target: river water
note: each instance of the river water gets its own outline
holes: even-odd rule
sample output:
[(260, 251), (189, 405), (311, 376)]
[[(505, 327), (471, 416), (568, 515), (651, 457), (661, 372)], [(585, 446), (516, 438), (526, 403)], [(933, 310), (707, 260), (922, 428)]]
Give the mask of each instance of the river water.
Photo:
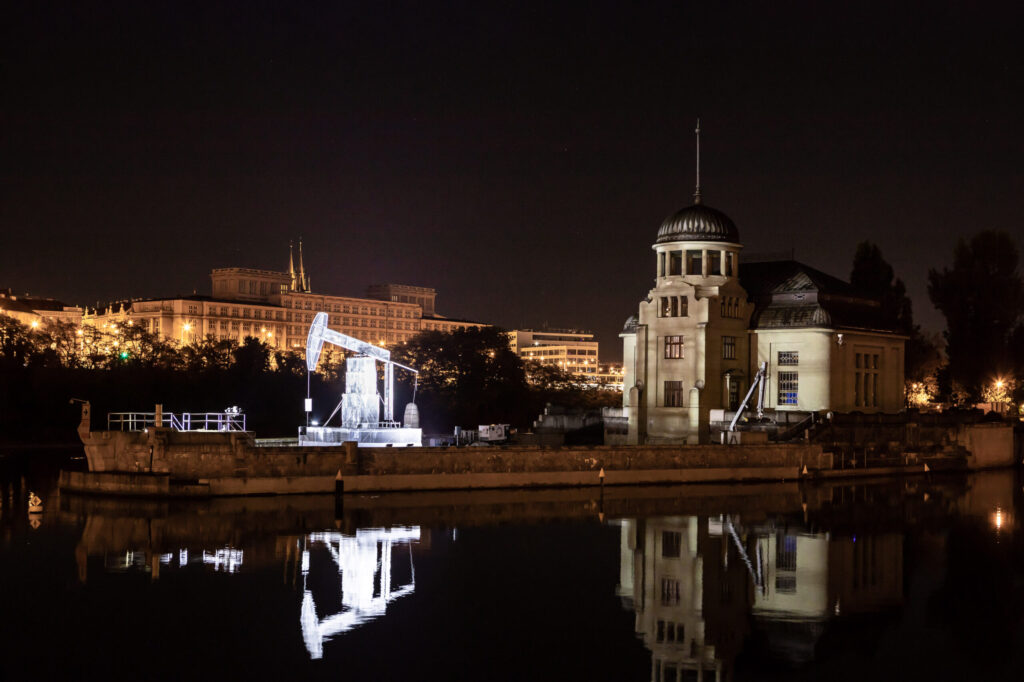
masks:
[[(5, 457), (0, 514), (0, 679), (217, 679), (448, 680), (731, 680), (1024, 679), (1024, 550), (1020, 525), (1021, 485), (1014, 471), (809, 486), (788, 484), (514, 492), (432, 493), (347, 497), (340, 509), (331, 496), (226, 499), (189, 503), (143, 502), (57, 495), (56, 468), (81, 465), (58, 452)], [(43, 498), (44, 512), (30, 515), (23, 504), (29, 488)]]

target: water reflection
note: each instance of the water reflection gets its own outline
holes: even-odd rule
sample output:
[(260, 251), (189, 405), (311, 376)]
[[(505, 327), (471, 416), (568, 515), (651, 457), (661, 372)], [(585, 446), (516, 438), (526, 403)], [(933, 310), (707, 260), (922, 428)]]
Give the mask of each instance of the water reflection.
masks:
[[(307, 549), (302, 550), (302, 571), (304, 586), (300, 620), (303, 639), (311, 658), (318, 659), (323, 656), (324, 641), (386, 614), (388, 604), (415, 591), (415, 568), (411, 544), (420, 540), (420, 527), (404, 527), (385, 529), (359, 529), (354, 535), (332, 532), (310, 533), (303, 541)], [(340, 603), (331, 605), (336, 610), (326, 617), (320, 618), (314, 595), (307, 582), (311, 565), (310, 549), (326, 548), (337, 571), (341, 594)], [(407, 581), (396, 580), (401, 559), (407, 556)], [(396, 561), (395, 550), (406, 549), (408, 554), (400, 554)]]
[[(454, 660), (467, 655), (460, 645), (475, 632), (447, 640), (447, 633), (470, 621), (513, 650), (530, 650), (544, 604), (563, 604), (571, 611), (590, 599), (597, 606), (586, 625), (605, 637), (615, 656), (635, 656), (628, 678), (658, 681), (794, 679), (800, 669), (811, 679), (837, 669), (820, 667), (854, 654), (848, 635), (873, 630), (881, 618), (892, 627), (906, 613), (924, 614), (901, 635), (915, 638), (933, 626), (977, 647), (996, 641), (992, 630), (1021, 631), (1011, 616), (1024, 601), (1019, 561), (1019, 486), (1011, 472), (979, 476), (886, 481), (869, 484), (800, 487), (793, 485), (610, 490), (596, 499), (592, 490), (351, 497), (339, 519), (331, 498), (216, 500), (199, 504), (147, 503), (67, 497), (49, 498), (42, 528), (31, 532), (25, 510), (5, 507), (0, 527), (20, 538), (60, 538), (60, 557), (74, 552), (80, 584), (70, 603), (86, 604), (81, 595), (106, 594), (116, 605), (148, 594), (162, 612), (175, 610), (169, 596), (197, 591), (224, 610), (261, 619), (256, 629), (298, 661), (347, 659), (385, 632), (423, 640), (424, 653), (439, 651)], [(480, 593), (497, 584), (513, 599), (490, 606)], [(516, 620), (514, 600), (532, 600), (523, 620)], [(1003, 618), (986, 629), (976, 627), (994, 609)], [(96, 616), (83, 606), (77, 622), (90, 624)], [(572, 595), (581, 599), (566, 601), (566, 575), (572, 575)], [(49, 584), (57, 600), (67, 585)], [(579, 648), (595, 647), (587, 631)], [(436, 639), (423, 623), (439, 623)]]
[(1013, 474), (1008, 473), (975, 478), (967, 489), (937, 487), (913, 480), (879, 487), (838, 486), (827, 492), (815, 509), (765, 518), (762, 514), (697, 516), (693, 515), (621, 520), (619, 595), (625, 607), (635, 612), (635, 630), (651, 653), (650, 679), (654, 682), (702, 680), (729, 681), (736, 675), (736, 659), (743, 650), (795, 668), (814, 660), (820, 641), (830, 622), (900, 609), (905, 600), (904, 552), (909, 533), (940, 548), (946, 531), (934, 528), (936, 519), (954, 516), (984, 520), (998, 541), (1013, 529)]

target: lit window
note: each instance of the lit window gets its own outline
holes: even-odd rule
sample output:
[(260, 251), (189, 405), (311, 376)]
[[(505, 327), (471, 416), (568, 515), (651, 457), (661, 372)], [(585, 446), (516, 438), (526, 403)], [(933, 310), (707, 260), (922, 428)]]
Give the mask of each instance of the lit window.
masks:
[(798, 372), (778, 372), (778, 405), (795, 406), (798, 404)]
[(665, 359), (682, 359), (684, 356), (684, 336), (680, 335), (673, 336), (665, 336)]
[(799, 355), (798, 351), (780, 351), (778, 354), (778, 366), (795, 366), (799, 364)]

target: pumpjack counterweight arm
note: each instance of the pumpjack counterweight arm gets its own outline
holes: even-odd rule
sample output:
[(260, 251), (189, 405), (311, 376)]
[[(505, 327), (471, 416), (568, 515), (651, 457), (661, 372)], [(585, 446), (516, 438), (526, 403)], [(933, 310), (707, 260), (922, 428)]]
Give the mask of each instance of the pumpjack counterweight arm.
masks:
[(384, 362), (390, 362), (390, 351), (373, 345), (367, 342), (346, 335), (328, 328), (328, 313), (320, 312), (315, 316), (307, 337), (306, 352), (306, 359), (307, 369), (311, 372), (315, 371), (321, 354), (324, 341), (351, 351), (363, 354)]

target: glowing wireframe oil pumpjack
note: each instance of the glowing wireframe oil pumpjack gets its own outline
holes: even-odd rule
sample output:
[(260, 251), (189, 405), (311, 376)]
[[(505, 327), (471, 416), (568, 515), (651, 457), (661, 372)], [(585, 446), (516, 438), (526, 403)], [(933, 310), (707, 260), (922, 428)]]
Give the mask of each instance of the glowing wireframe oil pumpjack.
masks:
[[(322, 425), (299, 428), (299, 445), (339, 445), (346, 441), (354, 441), (363, 446), (422, 446), (422, 432), (419, 426), (418, 412), (414, 401), (405, 407), (405, 426), (394, 419), (394, 367), (398, 367), (418, 375), (417, 370), (393, 361), (388, 350), (338, 332), (328, 328), (328, 313), (320, 312), (314, 318), (307, 337), (306, 352), (307, 371), (313, 372), (318, 364), (324, 341), (359, 354), (346, 359), (346, 385), (342, 400)], [(383, 398), (378, 394), (376, 362), (381, 362), (384, 367)], [(341, 414), (341, 426), (335, 428), (327, 425), (340, 410)], [(380, 403), (383, 403), (384, 418), (380, 419)], [(307, 397), (307, 412), (311, 411), (311, 403)]]

